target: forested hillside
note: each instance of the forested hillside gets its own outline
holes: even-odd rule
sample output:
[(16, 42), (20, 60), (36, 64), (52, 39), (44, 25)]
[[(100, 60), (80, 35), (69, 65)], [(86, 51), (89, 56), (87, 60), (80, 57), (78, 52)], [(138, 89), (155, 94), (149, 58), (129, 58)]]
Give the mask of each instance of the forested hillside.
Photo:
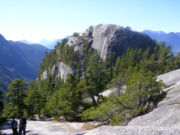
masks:
[(7, 91), (8, 84), (15, 78), (20, 78), (24, 80), (29, 81), (35, 79), (36, 77), (39, 66), (42, 59), (45, 55), (45, 53), (49, 51), (48, 49), (40, 45), (29, 45), (19, 42), (15, 42), (6, 40), (1, 34), (0, 36), (0, 81), (0, 91), (3, 92)]

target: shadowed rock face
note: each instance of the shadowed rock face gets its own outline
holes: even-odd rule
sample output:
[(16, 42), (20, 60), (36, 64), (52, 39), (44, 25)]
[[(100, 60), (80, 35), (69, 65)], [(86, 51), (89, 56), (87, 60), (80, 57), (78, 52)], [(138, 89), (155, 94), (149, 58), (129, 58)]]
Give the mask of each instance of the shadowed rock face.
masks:
[(88, 29), (83, 32), (79, 33), (79, 36), (70, 38), (69, 42), (67, 44), (71, 46), (74, 45), (76, 50), (79, 50), (83, 42), (83, 40), (87, 40), (89, 45), (100, 53), (101, 58), (105, 60), (108, 55), (112, 52), (115, 52), (118, 56), (123, 54), (124, 53), (125, 53), (128, 48), (140, 48), (145, 49), (148, 47), (152, 47), (156, 44), (146, 35), (138, 32), (132, 31), (128, 28), (124, 28), (120, 26), (109, 24), (106, 25), (100, 24), (96, 26), (92, 26)]

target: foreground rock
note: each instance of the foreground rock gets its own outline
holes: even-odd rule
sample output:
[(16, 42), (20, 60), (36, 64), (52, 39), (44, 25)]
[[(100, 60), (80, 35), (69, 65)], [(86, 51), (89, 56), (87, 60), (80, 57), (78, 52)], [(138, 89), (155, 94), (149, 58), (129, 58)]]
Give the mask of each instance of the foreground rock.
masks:
[(172, 128), (156, 127), (148, 127), (144, 126), (146, 127), (140, 126), (126, 126), (122, 127), (114, 126), (104, 126), (97, 128), (88, 132), (89, 133), (83, 134), (86, 135), (180, 135), (180, 129), (176, 128)]
[[(60, 122), (50, 121), (27, 121), (26, 135), (75, 135), (79, 133), (84, 132), (87, 128), (92, 126), (91, 124), (79, 123)], [(12, 133), (11, 126), (11, 122), (10, 120), (2, 126), (1, 129), (3, 135), (11, 135)]]
[(129, 122), (128, 126), (117, 127), (107, 126), (103, 126), (90, 131), (85, 135), (102, 135), (100, 134), (106, 135), (110, 135), (108, 134), (115, 135), (180, 135), (180, 69), (174, 71), (158, 76), (157, 80), (161, 80), (169, 86), (169, 87), (164, 90), (167, 91), (167, 95), (165, 99), (158, 104), (158, 107), (151, 112), (145, 115), (141, 116), (138, 117)]

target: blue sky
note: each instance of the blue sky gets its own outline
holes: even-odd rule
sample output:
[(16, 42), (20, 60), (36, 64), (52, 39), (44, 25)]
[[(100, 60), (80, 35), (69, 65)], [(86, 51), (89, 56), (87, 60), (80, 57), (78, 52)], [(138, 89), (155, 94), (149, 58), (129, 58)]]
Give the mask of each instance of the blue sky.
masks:
[(106, 24), (115, 24), (120, 25), (125, 27), (130, 26), (133, 30), (142, 31), (146, 29), (169, 32), (180, 32), (180, 0), (0, 0), (0, 33), (4, 35), (7, 39), (12, 40), (21, 40), (23, 39), (31, 41), (36, 42), (42, 39), (50, 40), (55, 39), (62, 38), (75, 32), (79, 32), (84, 30), (92, 25), (96, 25), (101, 23)]

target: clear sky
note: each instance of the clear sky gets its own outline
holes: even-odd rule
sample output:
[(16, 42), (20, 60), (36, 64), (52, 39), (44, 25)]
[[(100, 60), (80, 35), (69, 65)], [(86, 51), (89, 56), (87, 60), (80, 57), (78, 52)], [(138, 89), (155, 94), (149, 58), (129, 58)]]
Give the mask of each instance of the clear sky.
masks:
[(0, 0), (0, 33), (4, 35), (8, 40), (21, 40), (23, 39), (31, 41), (36, 42), (42, 39), (50, 40), (55, 39), (62, 38), (75, 32), (79, 32), (84, 30), (92, 25), (96, 25), (101, 23), (106, 24), (115, 24), (120, 25), (125, 27), (130, 26), (133, 30), (142, 31), (146, 29), (169, 32), (180, 32), (180, 0)]

